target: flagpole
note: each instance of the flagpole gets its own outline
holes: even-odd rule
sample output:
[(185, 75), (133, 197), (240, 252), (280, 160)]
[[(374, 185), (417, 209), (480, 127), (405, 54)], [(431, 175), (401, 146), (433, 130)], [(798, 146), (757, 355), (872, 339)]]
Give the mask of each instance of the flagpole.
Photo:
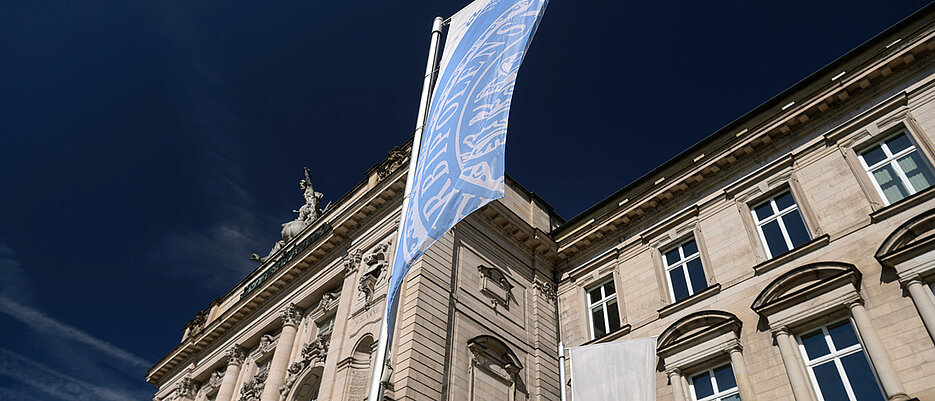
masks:
[(559, 366), (560, 380), (559, 384), (561, 391), (560, 393), (561, 397), (560, 396), (561, 401), (566, 401), (566, 387), (565, 356), (565, 349), (564, 345), (561, 340), (558, 345)]
[[(403, 230), (402, 219), (407, 215), (422, 135), (428, 112), (431, 94), (438, 66), (438, 56), (440, 47), (443, 21), (442, 17), (436, 17), (433, 22), (428, 58), (412, 146), (402, 207), (395, 245), (400, 247)], [(387, 297), (384, 316), (382, 320), (374, 363), (369, 392), (368, 401), (379, 401), (382, 393), (382, 382), (388, 360), (388, 327), (390, 316), (395, 318), (399, 302), (392, 302)], [(394, 269), (403, 267), (393, 265)], [(395, 306), (391, 311), (391, 304)]]

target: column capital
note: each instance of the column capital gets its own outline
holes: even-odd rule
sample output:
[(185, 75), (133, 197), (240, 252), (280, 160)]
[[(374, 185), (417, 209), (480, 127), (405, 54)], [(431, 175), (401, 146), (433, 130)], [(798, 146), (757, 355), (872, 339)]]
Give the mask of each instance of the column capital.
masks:
[(284, 309), (280, 311), (280, 317), (282, 320), (284, 326), (297, 326), (301, 320), (301, 311), (296, 307), (294, 303), (289, 303)]
[(771, 327), (770, 331), (774, 339), (780, 336), (785, 336), (790, 335), (790, 333), (786, 326), (782, 325), (779, 325), (775, 327)]
[(858, 297), (858, 298), (853, 299), (848, 301), (847, 302), (846, 304), (849, 310), (852, 310), (857, 307), (863, 307), (864, 305), (864, 301), (863, 299)]
[(246, 357), (246, 350), (241, 346), (235, 344), (226, 350), (225, 353), (228, 358), (228, 365), (241, 365), (244, 361)]
[(179, 397), (186, 398), (194, 398), (197, 390), (197, 386), (193, 379), (189, 377), (184, 377), (178, 385), (177, 393)]
[(899, 281), (902, 286), (908, 289), (910, 285), (917, 284), (923, 284), (920, 276), (916, 273), (910, 273), (908, 274), (902, 275), (899, 277)]
[(728, 354), (730, 354), (736, 352), (742, 352), (743, 348), (739, 340), (733, 340), (728, 344), (726, 345), (723, 351)]
[(671, 378), (681, 376), (682, 374), (679, 368), (672, 368), (667, 370), (666, 371), (667, 377)]

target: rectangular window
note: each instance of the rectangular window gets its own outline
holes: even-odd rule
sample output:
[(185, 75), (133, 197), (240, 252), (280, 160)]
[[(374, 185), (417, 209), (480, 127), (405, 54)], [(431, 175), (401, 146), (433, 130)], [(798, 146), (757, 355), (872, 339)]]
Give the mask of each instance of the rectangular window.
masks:
[(929, 164), (905, 131), (901, 131), (895, 135), (877, 143), (862, 151), (859, 156), (862, 165), (872, 180), (875, 187), (887, 205), (894, 203), (935, 184), (935, 177)]
[(791, 192), (787, 191), (770, 198), (752, 208), (752, 213), (760, 236), (766, 251), (768, 259), (778, 256), (798, 246), (810, 241), (811, 237), (800, 211)]
[(840, 400), (861, 401), (884, 401), (885, 397), (873, 371), (851, 322), (846, 320), (825, 326), (798, 337), (798, 342), (812, 381), (818, 390), (820, 401), (836, 401)]
[(587, 298), (590, 318), (592, 339), (600, 338), (610, 333), (615, 331), (621, 327), (616, 293), (613, 280), (610, 280), (587, 291)]
[(664, 253), (664, 263), (666, 267), (666, 274), (670, 290), (670, 295), (673, 302), (677, 302), (707, 288), (708, 286), (696, 241), (691, 239)]
[(731, 365), (727, 364), (704, 372), (691, 377), (690, 384), (693, 401), (739, 401), (741, 400)]

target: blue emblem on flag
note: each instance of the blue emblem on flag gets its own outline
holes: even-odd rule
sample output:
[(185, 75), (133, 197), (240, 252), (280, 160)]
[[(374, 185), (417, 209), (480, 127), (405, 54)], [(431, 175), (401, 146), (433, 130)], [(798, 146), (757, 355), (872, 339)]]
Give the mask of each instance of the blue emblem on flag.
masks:
[(398, 294), (402, 280), (412, 263), (460, 220), (489, 202), (504, 196), (504, 155), (509, 111), (517, 72), (548, 0), (490, 0), (476, 2), (452, 18), (439, 78), (435, 87), (415, 172), (408, 211), (401, 221), (402, 236), (397, 248), (387, 302), (398, 303)]

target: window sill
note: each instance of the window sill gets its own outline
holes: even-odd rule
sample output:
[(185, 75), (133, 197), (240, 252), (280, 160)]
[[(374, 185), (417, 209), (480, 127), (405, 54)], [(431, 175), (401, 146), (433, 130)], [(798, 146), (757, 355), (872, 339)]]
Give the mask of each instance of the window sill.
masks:
[(871, 221), (875, 223), (886, 219), (918, 205), (932, 198), (935, 193), (935, 186), (931, 186), (931, 187), (905, 198), (893, 204), (884, 207), (870, 214)]
[(599, 338), (590, 340), (580, 345), (586, 345), (604, 343), (612, 341), (620, 338), (627, 334), (631, 331), (631, 324), (624, 324), (620, 328), (609, 334)]
[(715, 283), (704, 290), (694, 294), (677, 302), (670, 304), (658, 309), (659, 318), (662, 318), (678, 311), (680, 311), (690, 306), (719, 293), (722, 285)]
[(827, 245), (830, 241), (830, 234), (824, 234), (798, 247), (771, 259), (762, 262), (753, 267), (756, 275), (759, 275), (771, 270), (776, 267)]

